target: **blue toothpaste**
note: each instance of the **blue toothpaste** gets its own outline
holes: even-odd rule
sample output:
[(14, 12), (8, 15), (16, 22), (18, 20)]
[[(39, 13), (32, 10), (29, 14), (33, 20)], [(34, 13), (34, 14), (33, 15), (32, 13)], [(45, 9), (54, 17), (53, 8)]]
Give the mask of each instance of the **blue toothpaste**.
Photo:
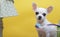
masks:
[(41, 26), (42, 25), (38, 23), (34, 26), (37, 28), (40, 28)]

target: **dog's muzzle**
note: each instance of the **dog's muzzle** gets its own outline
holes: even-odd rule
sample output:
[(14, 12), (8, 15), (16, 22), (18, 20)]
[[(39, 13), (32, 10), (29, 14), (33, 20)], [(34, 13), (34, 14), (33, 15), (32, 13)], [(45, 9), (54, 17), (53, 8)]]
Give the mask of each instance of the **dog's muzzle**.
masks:
[(40, 16), (39, 15), (38, 20), (41, 20), (42, 17)]

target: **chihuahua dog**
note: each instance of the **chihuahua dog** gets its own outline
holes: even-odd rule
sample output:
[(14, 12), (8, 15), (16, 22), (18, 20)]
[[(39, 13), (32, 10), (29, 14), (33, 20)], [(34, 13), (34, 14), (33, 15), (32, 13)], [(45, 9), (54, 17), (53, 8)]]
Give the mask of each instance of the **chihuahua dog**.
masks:
[(50, 25), (48, 24), (53, 24), (49, 22), (46, 18), (47, 14), (48, 14), (54, 9), (52, 8), (54, 7), (50, 6), (47, 8), (39, 8), (36, 3), (32, 3), (32, 5), (34, 12), (35, 12), (37, 21), (36, 28), (38, 32), (39, 37), (57, 37), (57, 35), (56, 30), (57, 30), (56, 26)]

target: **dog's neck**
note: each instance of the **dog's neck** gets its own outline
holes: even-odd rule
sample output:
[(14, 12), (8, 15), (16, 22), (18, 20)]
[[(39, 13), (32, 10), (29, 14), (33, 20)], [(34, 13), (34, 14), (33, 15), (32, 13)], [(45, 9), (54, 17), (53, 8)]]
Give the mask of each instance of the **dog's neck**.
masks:
[(45, 20), (40, 23), (42, 26), (46, 25), (51, 24), (47, 19), (43, 19)]

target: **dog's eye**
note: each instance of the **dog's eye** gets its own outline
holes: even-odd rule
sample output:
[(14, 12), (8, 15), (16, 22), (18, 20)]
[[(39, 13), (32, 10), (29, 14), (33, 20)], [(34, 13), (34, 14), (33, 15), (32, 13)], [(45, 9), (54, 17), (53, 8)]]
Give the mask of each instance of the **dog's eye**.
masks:
[(41, 14), (44, 16), (46, 16), (46, 13)]
[(36, 15), (40, 14), (38, 13), (40, 12), (36, 12)]

